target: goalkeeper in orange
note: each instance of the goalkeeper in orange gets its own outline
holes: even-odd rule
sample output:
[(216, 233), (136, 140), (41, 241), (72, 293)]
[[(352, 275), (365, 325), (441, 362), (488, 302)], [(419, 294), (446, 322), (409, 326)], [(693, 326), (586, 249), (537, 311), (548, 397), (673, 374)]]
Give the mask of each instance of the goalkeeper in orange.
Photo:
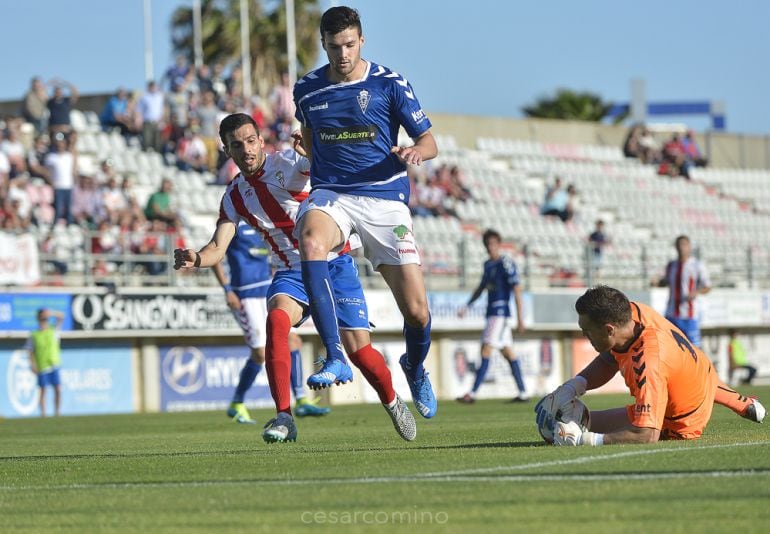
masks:
[[(596, 445), (622, 443), (646, 443), (664, 440), (699, 438), (709, 421), (714, 403), (726, 406), (744, 418), (761, 424), (766, 408), (755, 398), (744, 396), (728, 387), (719, 379), (711, 362), (704, 352), (692, 345), (681, 331), (649, 306), (631, 301), (620, 291), (606, 286), (597, 286), (586, 291), (576, 302), (579, 327), (599, 354), (585, 369), (540, 401), (536, 407), (538, 425), (552, 425), (555, 445)], [(561, 422), (558, 417), (559, 411), (573, 399), (608, 382), (619, 370), (636, 402), (625, 407), (590, 412), (590, 429), (581, 428), (576, 422)]]

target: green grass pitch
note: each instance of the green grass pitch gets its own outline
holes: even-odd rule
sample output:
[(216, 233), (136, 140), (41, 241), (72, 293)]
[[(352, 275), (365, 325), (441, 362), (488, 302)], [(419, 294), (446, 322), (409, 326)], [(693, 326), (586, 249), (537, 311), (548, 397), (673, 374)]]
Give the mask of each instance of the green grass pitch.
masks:
[[(442, 401), (436, 418), (428, 421), (417, 416), (418, 440), (407, 444), (398, 437), (380, 405), (337, 406), (329, 417), (298, 420), (299, 442), (267, 445), (260, 439), (261, 425), (236, 425), (219, 412), (0, 420), (0, 532), (68, 530), (72, 531), (219, 532), (402, 531), (417, 528), (425, 532), (466, 532), (479, 527), (486, 532), (767, 532), (770, 524), (770, 420), (758, 426), (718, 406), (703, 438), (693, 442), (666, 442), (653, 445), (557, 448), (541, 445), (534, 423), (533, 406), (483, 400), (471, 406)], [(628, 396), (588, 396), (585, 403), (597, 410), (626, 403)], [(770, 386), (741, 390), (770, 400)], [(265, 409), (251, 412), (263, 424), (272, 414)]]

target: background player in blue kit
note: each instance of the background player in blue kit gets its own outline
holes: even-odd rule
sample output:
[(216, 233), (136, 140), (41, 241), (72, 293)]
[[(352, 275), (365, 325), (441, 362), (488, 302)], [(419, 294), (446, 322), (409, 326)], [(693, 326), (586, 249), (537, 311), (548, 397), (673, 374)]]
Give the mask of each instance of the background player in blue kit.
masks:
[[(251, 353), (242, 370), (227, 415), (240, 423), (256, 423), (251, 418), (244, 404), (244, 396), (251, 387), (264, 366), (265, 354), (267, 310), (266, 297), (272, 278), (269, 250), (258, 232), (245, 222), (241, 221), (234, 237), (227, 249), (226, 256), (230, 274), (229, 282), (221, 263), (215, 264), (212, 268), (217, 279), (224, 289), (227, 303), (244, 334), (245, 341), (251, 349)], [(292, 333), (289, 340), (291, 351), (291, 382), (296, 402), (294, 413), (298, 416), (329, 414), (330, 409), (316, 406), (306, 398), (302, 374), (301, 343), (300, 337)]]
[(481, 356), (481, 365), (477, 370), (475, 380), (471, 391), (458, 399), (459, 402), (471, 403), (475, 402), (475, 395), (484, 380), (488, 370), (490, 358), (494, 349), (499, 349), (504, 357), (509, 361), (512, 373), (520, 393), (512, 400), (524, 402), (528, 400), (519, 362), (512, 349), (510, 297), (513, 292), (517, 312), (518, 332), (524, 332), (523, 310), (518, 271), (514, 260), (500, 253), (501, 235), (494, 230), (488, 229), (483, 235), (483, 242), (490, 258), (485, 261), (483, 274), (480, 283), (470, 298), (466, 306), (459, 311), (458, 316), (463, 317), (472, 303), (486, 290), (488, 297), (485, 329), (482, 335)]
[[(303, 281), (308, 292), (313, 320), (327, 350), (327, 358), (321, 371), (308, 379), (310, 387), (326, 387), (351, 374), (342, 352), (335, 318), (327, 255), (342, 245), (353, 231), (360, 236), (366, 255), (388, 284), (403, 316), (406, 352), (400, 360), (418, 410), (426, 419), (435, 415), (437, 406), (432, 387), (423, 366), (430, 347), (430, 316), (408, 202), (410, 193), (406, 164), (418, 165), (437, 156), (438, 150), (430, 130), (431, 124), (421, 107), (409, 82), (397, 72), (361, 58), (361, 48), (364, 42), (358, 11), (343, 6), (330, 8), (323, 14), (320, 25), (321, 41), (330, 63), (308, 74), (295, 84), (294, 93), (298, 119), (301, 123), (303, 144), (311, 163), (311, 195), (300, 207), (297, 232), (302, 262)], [(401, 126), (414, 141), (414, 147), (397, 147), (398, 131)]]

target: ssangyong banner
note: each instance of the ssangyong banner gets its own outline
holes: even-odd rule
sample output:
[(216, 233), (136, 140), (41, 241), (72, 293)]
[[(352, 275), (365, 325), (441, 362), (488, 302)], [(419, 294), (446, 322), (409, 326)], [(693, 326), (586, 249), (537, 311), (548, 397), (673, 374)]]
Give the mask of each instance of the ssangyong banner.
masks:
[[(103, 346), (95, 347), (62, 348), (60, 373), (62, 392), (62, 415), (108, 414), (132, 412), (134, 408), (132, 350), (127, 346)], [(0, 375), (3, 386), (0, 390), (0, 414), (4, 417), (27, 417), (39, 415), (39, 392), (36, 375), (31, 370), (28, 351), (22, 346), (8, 350), (0, 350)], [(54, 413), (53, 392), (48, 388), (46, 406), (48, 416)]]
[(187, 330), (206, 331), (228, 329), (239, 330), (221, 293), (210, 295), (197, 294), (188, 295), (128, 294), (124, 295), (108, 293), (103, 295), (75, 295), (72, 300), (72, 316), (75, 330), (87, 330), (127, 331), (142, 330)]
[[(169, 411), (225, 410), (228, 406), (239, 380), (240, 372), (251, 351), (246, 345), (218, 346), (208, 346), (177, 345), (160, 347), (160, 375), (161, 411)], [(266, 407), (272, 404), (266, 372), (264, 368), (246, 395), (245, 404), (252, 408)]]

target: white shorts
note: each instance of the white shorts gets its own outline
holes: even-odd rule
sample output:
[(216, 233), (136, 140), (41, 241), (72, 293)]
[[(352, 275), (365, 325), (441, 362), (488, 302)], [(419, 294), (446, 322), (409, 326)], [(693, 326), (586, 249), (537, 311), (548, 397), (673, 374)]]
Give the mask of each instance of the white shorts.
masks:
[(364, 248), (364, 253), (376, 270), (382, 264), (391, 265), (420, 264), (420, 258), (412, 230), (412, 219), (408, 206), (402, 202), (363, 196), (345, 194), (323, 189), (315, 189), (301, 205), (297, 217), (297, 221), (310, 210), (316, 209), (327, 213), (336, 223), (342, 232), (344, 241), (349, 239), (351, 232), (356, 232), (360, 238)]
[(482, 343), (489, 345), (496, 349), (501, 349), (507, 346), (512, 346), (513, 341), (509, 317), (501, 316), (493, 316), (487, 318), (486, 326), (482, 334)]
[(248, 346), (253, 349), (265, 347), (266, 341), (266, 325), (267, 313), (266, 298), (244, 298), (240, 300), (241, 306), (239, 310), (232, 310), (233, 315), (244, 333), (244, 338)]

